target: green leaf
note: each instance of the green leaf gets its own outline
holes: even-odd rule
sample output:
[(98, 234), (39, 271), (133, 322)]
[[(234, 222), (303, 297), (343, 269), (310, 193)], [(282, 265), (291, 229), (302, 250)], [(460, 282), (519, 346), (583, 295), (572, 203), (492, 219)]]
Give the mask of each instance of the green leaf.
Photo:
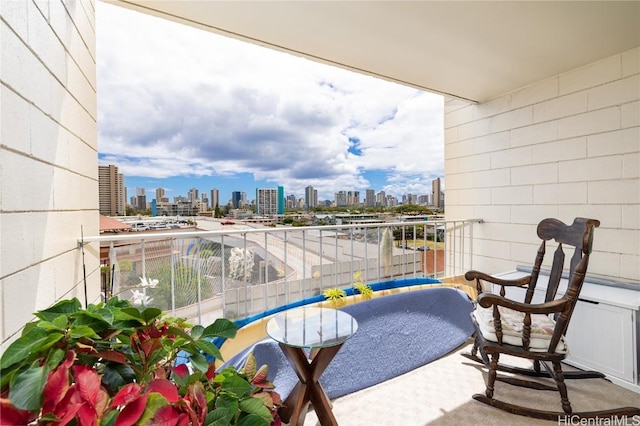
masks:
[(71, 337), (75, 339), (79, 339), (83, 337), (97, 338), (101, 337), (95, 333), (94, 329), (88, 326), (81, 326), (77, 327), (73, 327), (70, 331), (71, 333), (70, 332)]
[(193, 339), (195, 340), (200, 339), (201, 336), (204, 331), (204, 327), (203, 327), (200, 325), (195, 325), (192, 329), (190, 334)]
[(122, 309), (131, 306), (131, 303), (127, 300), (123, 300), (119, 299), (117, 296), (109, 299), (108, 299), (106, 304), (104, 305), (108, 308), (118, 308)]
[(46, 330), (38, 328), (33, 328), (26, 334), (14, 341), (5, 351), (0, 359), (0, 364), (4, 370), (13, 365), (28, 358), (31, 352), (39, 352), (40, 346), (47, 342), (49, 335)]
[(40, 409), (42, 404), (42, 397), (44, 385), (46, 381), (49, 369), (44, 366), (28, 369), (16, 375), (12, 378), (10, 386), (9, 397), (13, 405), (19, 409), (31, 411)]
[(39, 311), (35, 313), (36, 317), (48, 321), (52, 321), (56, 318), (61, 315), (69, 315), (79, 311), (82, 309), (82, 305), (77, 298), (67, 300), (63, 300), (44, 310)]
[(116, 419), (120, 411), (116, 410), (112, 410), (108, 412), (104, 416), (100, 421), (100, 426), (114, 426), (115, 424)]
[(205, 356), (199, 353), (195, 353), (190, 356), (190, 360), (193, 367), (202, 372), (206, 372), (208, 370), (209, 364)]
[(239, 408), (243, 411), (248, 413), (257, 415), (263, 418), (263, 419), (271, 421), (273, 418), (270, 411), (266, 408), (262, 400), (258, 398), (252, 397), (241, 399), (239, 403)]
[(198, 340), (195, 344), (198, 349), (206, 354), (211, 356), (219, 360), (224, 361), (221, 354), (219, 349), (212, 343), (206, 340)]
[(66, 356), (66, 352), (61, 349), (57, 348), (50, 351), (49, 356), (47, 360), (47, 365), (50, 370), (52, 370), (56, 368), (62, 361), (65, 357)]
[(142, 312), (142, 316), (145, 322), (148, 323), (152, 321), (153, 319), (158, 318), (162, 315), (162, 311), (158, 308), (148, 307)]
[(152, 421), (157, 410), (163, 406), (168, 405), (167, 399), (159, 393), (155, 392), (150, 392), (145, 409), (142, 415), (136, 424), (143, 425), (152, 424), (151, 421)]
[(206, 327), (202, 334), (201, 338), (210, 337), (220, 337), (231, 338), (235, 337), (238, 329), (237, 325), (227, 319), (222, 318), (218, 318), (214, 323)]
[(168, 329), (168, 334), (172, 334), (178, 336), (179, 336), (190, 342), (194, 340), (193, 339), (190, 335), (179, 328), (178, 327), (170, 326)]
[(238, 425), (239, 426), (269, 426), (270, 422), (266, 420), (258, 415), (253, 414), (249, 414), (249, 415), (243, 417), (239, 420)]
[(235, 369), (231, 370), (223, 369), (214, 379), (214, 381), (220, 383), (222, 390), (237, 396), (248, 395), (252, 391), (253, 387), (248, 381), (238, 375)]
[(81, 311), (74, 315), (74, 326), (87, 326), (93, 328), (97, 332), (99, 332), (108, 329), (112, 326), (114, 317), (112, 312), (107, 310), (103, 310), (99, 312), (93, 312)]
[(42, 320), (37, 322), (37, 327), (44, 329), (48, 331), (59, 331), (64, 332), (68, 325), (68, 318), (66, 315), (62, 315), (51, 321), (46, 321)]
[(138, 308), (134, 307), (128, 307), (120, 310), (120, 313), (128, 316), (130, 319), (134, 319), (143, 320), (143, 318), (142, 314)]
[(215, 409), (209, 412), (206, 417), (205, 424), (209, 426), (225, 426), (231, 424), (234, 417), (238, 411), (238, 399), (228, 395), (222, 394), (216, 399)]
[(114, 362), (107, 362), (103, 371), (102, 382), (114, 393), (126, 384), (133, 382), (136, 378), (134, 370), (130, 366)]

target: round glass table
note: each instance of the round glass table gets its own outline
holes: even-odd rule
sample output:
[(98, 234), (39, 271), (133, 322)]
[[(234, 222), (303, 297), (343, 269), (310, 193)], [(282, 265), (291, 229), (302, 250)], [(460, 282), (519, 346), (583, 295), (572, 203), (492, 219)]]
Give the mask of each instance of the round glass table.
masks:
[[(348, 313), (334, 309), (314, 307), (303, 307), (285, 311), (276, 315), (267, 322), (266, 329), (267, 334), (278, 343), (285, 355), (292, 365), (298, 377), (299, 381), (287, 398), (279, 413), (282, 420), (291, 425), (302, 425), (309, 403), (313, 406), (321, 425), (338, 425), (331, 409), (331, 404), (319, 381), (320, 377), (342, 346), (358, 329), (358, 322)], [(310, 349), (309, 356), (305, 349)]]

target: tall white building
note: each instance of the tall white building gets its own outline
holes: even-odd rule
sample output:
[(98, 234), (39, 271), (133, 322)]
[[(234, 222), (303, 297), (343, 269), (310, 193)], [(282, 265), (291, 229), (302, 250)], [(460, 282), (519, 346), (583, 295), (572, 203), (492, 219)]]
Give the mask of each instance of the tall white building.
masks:
[(256, 211), (257, 215), (269, 217), (276, 216), (278, 213), (278, 189), (272, 188), (260, 188), (256, 190)]
[(365, 206), (370, 207), (372, 207), (376, 205), (376, 199), (375, 190), (373, 189), (366, 189), (365, 196)]
[(217, 205), (218, 207), (219, 205), (219, 190), (216, 188), (214, 188), (210, 190), (210, 204), (212, 209), (215, 209)]
[(193, 204), (194, 204), (201, 199), (199, 197), (199, 192), (197, 188), (191, 188), (188, 193), (187, 196), (188, 201), (192, 203)]
[(311, 208), (316, 207), (318, 203), (318, 199), (317, 190), (315, 189), (311, 186), (307, 186), (305, 189), (305, 203), (307, 208)]

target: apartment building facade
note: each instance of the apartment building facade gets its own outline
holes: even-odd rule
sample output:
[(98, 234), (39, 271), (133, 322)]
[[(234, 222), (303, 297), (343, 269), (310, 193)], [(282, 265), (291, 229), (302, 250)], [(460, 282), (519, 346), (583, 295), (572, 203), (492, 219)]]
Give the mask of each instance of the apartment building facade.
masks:
[(106, 166), (99, 166), (98, 174), (99, 186), (99, 210), (101, 214), (111, 216), (123, 215), (126, 214), (126, 191), (123, 174), (119, 173), (117, 166), (111, 165)]

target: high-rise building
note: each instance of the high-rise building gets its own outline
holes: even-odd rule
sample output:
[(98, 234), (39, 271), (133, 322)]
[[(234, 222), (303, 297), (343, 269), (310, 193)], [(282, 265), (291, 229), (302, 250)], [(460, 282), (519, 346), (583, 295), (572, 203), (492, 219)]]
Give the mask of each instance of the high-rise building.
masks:
[(365, 206), (369, 207), (373, 207), (376, 205), (376, 201), (375, 190), (373, 189), (366, 189), (365, 196)]
[(405, 205), (414, 205), (418, 204), (418, 196), (415, 194), (408, 193), (410, 194), (403, 195), (402, 198), (402, 204)]
[(214, 209), (218, 206), (219, 206), (219, 190), (216, 188), (214, 188), (210, 190), (210, 200), (211, 208)]
[(385, 191), (381, 191), (377, 194), (376, 199), (376, 205), (379, 206), (387, 206), (387, 200)]
[(305, 189), (305, 202), (306, 208), (312, 208), (317, 206), (318, 202), (317, 190), (315, 189), (311, 186), (307, 186)]
[(432, 205), (437, 208), (443, 208), (444, 206), (444, 202), (442, 194), (440, 178), (439, 178), (432, 180), (432, 195), (431, 197), (432, 201)]
[(278, 186), (277, 189), (277, 214), (282, 215), (284, 214), (285, 210), (285, 202), (284, 187), (282, 186)]
[(187, 197), (188, 201), (195, 205), (196, 201), (199, 201), (199, 193), (198, 189), (194, 188), (190, 189), (187, 195)]
[(350, 206), (358, 206), (360, 203), (360, 198), (359, 191), (348, 191), (347, 194), (347, 205)]
[(239, 191), (233, 191), (232, 194), (231, 198), (232, 206), (234, 209), (242, 208), (243, 206), (242, 197), (242, 193)]
[(114, 216), (115, 215), (125, 215), (126, 197), (124, 182), (124, 175), (118, 172), (118, 167), (113, 165), (99, 166), (99, 171), (98, 175), (99, 181), (99, 210), (101, 214)]
[(134, 207), (140, 210), (148, 209), (147, 208), (147, 204), (145, 190), (144, 188), (139, 188), (139, 186), (136, 190), (135, 203)]
[(170, 203), (169, 202), (169, 198), (166, 196), (164, 188), (157, 188), (156, 191), (156, 202), (162, 204)]
[(291, 195), (287, 195), (285, 205), (286, 203), (286, 208), (293, 209), (297, 207), (296, 200), (296, 196), (293, 194), (289, 194)]
[(347, 205), (347, 192), (343, 191), (338, 191), (338, 192), (334, 194), (335, 205), (338, 207), (346, 207)]
[(256, 214), (263, 216), (270, 217), (274, 216), (278, 214), (279, 196), (278, 198), (279, 189), (267, 188), (257, 188), (256, 191)]
[(200, 211), (206, 211), (208, 210), (210, 206), (209, 204), (209, 200), (204, 192), (201, 194), (200, 205)]

